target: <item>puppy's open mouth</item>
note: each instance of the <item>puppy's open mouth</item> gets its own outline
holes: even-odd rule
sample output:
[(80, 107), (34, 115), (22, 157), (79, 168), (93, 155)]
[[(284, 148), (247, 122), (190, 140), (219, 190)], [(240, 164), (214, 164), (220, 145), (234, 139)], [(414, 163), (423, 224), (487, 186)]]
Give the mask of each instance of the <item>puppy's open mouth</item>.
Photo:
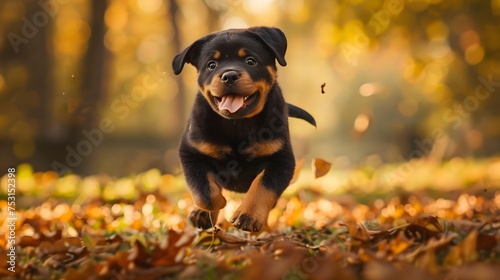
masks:
[(253, 102), (256, 98), (257, 94), (257, 92), (253, 94), (248, 96), (244, 96), (235, 94), (230, 94), (220, 97), (213, 96), (214, 101), (216, 105), (220, 111), (225, 110), (229, 111), (230, 113), (234, 113), (238, 111), (239, 109), (244, 108), (253, 103)]

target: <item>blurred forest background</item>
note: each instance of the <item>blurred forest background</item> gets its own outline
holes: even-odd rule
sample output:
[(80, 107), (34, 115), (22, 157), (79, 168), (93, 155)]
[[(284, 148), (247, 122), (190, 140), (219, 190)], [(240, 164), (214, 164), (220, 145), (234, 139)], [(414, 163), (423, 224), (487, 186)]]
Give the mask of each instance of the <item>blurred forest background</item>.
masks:
[(336, 169), (364, 164), (376, 166), (386, 162), (402, 162), (419, 156), (439, 161), (454, 158), (498, 156), (500, 147), (500, 0), (288, 0), (0, 0), (0, 171), (26, 161), (39, 171), (71, 171), (81, 174), (106, 173), (117, 177), (158, 167), (162, 172), (178, 172), (177, 145), (197, 89), (195, 69), (189, 65), (179, 77), (171, 71), (172, 58), (197, 38), (220, 29), (265, 25), (280, 27), (288, 37), (287, 68), (279, 67), (279, 81), (288, 102), (299, 105), (313, 114), (319, 124), (316, 130), (300, 120), (291, 120), (291, 132), (297, 157), (321, 157), (332, 161)]

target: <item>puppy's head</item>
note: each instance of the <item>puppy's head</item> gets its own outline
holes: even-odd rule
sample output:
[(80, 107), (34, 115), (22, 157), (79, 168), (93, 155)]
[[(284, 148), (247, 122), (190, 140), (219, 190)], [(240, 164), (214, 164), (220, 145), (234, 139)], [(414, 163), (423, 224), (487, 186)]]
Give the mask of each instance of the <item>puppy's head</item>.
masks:
[(271, 89), (276, 82), (276, 59), (281, 66), (287, 65), (284, 57), (287, 45), (286, 38), (282, 31), (276, 28), (264, 27), (254, 27), (247, 29), (232, 29), (210, 34), (196, 41), (175, 57), (172, 65), (175, 74), (179, 74), (182, 70), (185, 63), (189, 63), (195, 66), (198, 72), (198, 83), (200, 90), (212, 109), (220, 115), (228, 119), (250, 118), (261, 112)]

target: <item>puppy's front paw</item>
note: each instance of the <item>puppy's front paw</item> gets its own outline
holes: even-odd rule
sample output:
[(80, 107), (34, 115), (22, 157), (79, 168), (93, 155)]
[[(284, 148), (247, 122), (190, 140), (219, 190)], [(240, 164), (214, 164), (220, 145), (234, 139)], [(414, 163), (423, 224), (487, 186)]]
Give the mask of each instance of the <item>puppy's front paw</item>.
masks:
[(198, 208), (191, 211), (191, 212), (188, 217), (189, 222), (196, 228), (207, 229), (211, 228), (216, 224), (219, 211), (206, 211)]
[(260, 231), (267, 221), (267, 215), (260, 215), (256, 213), (245, 213), (239, 209), (233, 214), (231, 219), (231, 223), (236, 227), (242, 230), (256, 232)]

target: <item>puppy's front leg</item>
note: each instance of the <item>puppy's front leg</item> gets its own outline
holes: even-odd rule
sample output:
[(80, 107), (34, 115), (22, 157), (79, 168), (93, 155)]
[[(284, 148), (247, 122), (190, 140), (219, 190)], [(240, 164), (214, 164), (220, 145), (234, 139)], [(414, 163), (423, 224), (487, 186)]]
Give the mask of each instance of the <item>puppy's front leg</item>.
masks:
[(191, 193), (193, 201), (196, 204), (197, 208), (192, 211), (189, 216), (189, 221), (196, 227), (205, 229), (210, 228), (215, 224), (220, 209), (226, 206), (226, 200), (222, 194), (221, 187), (217, 184), (215, 175), (210, 169), (208, 163), (204, 162), (202, 157), (195, 153), (191, 153), (187, 151), (181, 151), (180, 157), (187, 183)]
[(211, 228), (216, 225), (219, 213), (219, 211), (206, 211), (202, 209), (198, 208), (192, 210), (188, 216), (188, 220), (194, 227), (203, 229), (207, 229)]
[[(206, 229), (213, 227), (216, 223), (219, 212), (226, 204), (226, 200), (222, 194), (220, 186), (216, 183), (214, 174), (209, 172), (206, 176), (206, 182), (202, 179), (196, 178), (193, 180), (189, 180), (193, 183), (188, 183), (192, 196), (194, 202), (198, 208), (193, 210), (188, 217), (189, 221), (196, 227)], [(185, 173), (189, 175), (189, 172)], [(200, 176), (204, 176), (201, 173)]]
[(274, 161), (254, 179), (241, 205), (235, 212), (230, 220), (233, 225), (240, 229), (248, 231), (259, 232), (267, 222), (268, 215), (270, 211), (275, 205), (279, 197), (288, 185), (292, 178), (295, 164), (292, 152), (280, 156), (276, 156)]
[(276, 193), (264, 186), (263, 181), (265, 171), (264, 169), (253, 181), (241, 205), (234, 213), (231, 219), (231, 223), (238, 228), (243, 230), (256, 232), (260, 231), (267, 221), (267, 218), (270, 211), (276, 203), (278, 197)]

